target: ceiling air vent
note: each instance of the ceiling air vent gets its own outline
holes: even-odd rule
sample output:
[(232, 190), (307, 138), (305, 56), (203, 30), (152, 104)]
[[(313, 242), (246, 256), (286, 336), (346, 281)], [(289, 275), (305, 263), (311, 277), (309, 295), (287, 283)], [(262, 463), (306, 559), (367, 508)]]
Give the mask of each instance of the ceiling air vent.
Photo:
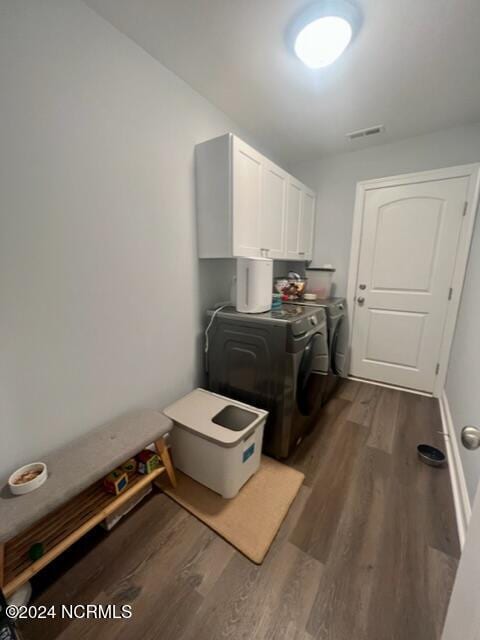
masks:
[(346, 137), (350, 140), (354, 140), (382, 133), (385, 129), (384, 125), (378, 125), (371, 127), (354, 131), (346, 134)]

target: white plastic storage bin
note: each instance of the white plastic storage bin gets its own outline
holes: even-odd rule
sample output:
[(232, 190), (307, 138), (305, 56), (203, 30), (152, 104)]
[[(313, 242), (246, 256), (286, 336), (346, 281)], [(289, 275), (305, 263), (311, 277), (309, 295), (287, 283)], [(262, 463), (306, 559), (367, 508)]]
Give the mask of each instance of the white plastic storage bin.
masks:
[(333, 277), (335, 270), (331, 265), (325, 265), (322, 267), (309, 267), (306, 271), (306, 275), (308, 279), (308, 284), (307, 288), (309, 293), (313, 293), (320, 299), (326, 299), (330, 297), (331, 293), (331, 289), (333, 281)]
[(198, 388), (165, 409), (164, 413), (175, 422), (171, 435), (172, 450), (175, 466), (184, 473), (226, 498), (233, 498), (252, 475), (259, 469), (264, 427), (268, 412), (202, 389)]

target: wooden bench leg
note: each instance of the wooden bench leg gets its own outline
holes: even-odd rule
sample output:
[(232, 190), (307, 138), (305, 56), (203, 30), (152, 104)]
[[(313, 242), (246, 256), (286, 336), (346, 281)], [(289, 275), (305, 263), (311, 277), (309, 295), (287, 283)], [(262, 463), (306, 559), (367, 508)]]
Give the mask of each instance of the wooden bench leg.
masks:
[(155, 442), (155, 446), (158, 454), (159, 455), (164, 466), (171, 484), (174, 488), (177, 486), (177, 482), (169, 451), (164, 439), (161, 438)]

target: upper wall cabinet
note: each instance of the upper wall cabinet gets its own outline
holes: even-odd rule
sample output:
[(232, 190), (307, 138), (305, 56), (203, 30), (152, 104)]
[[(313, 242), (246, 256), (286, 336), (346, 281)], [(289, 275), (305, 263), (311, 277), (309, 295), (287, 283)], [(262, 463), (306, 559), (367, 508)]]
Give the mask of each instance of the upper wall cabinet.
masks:
[(286, 227), (287, 205), (288, 174), (269, 160), (264, 157), (262, 172), (262, 206), (260, 210), (260, 240), (261, 248), (266, 249), (269, 257), (276, 259), (280, 259), (284, 257), (285, 251), (285, 237)]
[(288, 185), (287, 212), (286, 235), (286, 257), (293, 260), (300, 256), (299, 246), (300, 248), (301, 209), (302, 207), (302, 187), (301, 183), (289, 176)]
[(233, 255), (246, 256), (261, 256), (261, 221), (258, 214), (262, 207), (263, 157), (253, 149), (234, 137), (233, 142), (233, 158), (231, 162), (232, 169), (230, 179), (232, 183), (232, 200), (233, 216), (230, 211), (229, 216), (233, 222)]
[(299, 255), (303, 256), (304, 254), (306, 260), (311, 260), (313, 251), (313, 240), (315, 217), (316, 194), (311, 190), (303, 186), (302, 193), (302, 199), (300, 220), (299, 243)]
[(238, 256), (255, 257), (261, 256), (276, 259), (311, 260), (312, 254), (315, 202), (315, 194), (257, 151), (232, 134), (227, 134), (196, 146), (196, 172), (199, 254), (199, 258), (229, 258)]

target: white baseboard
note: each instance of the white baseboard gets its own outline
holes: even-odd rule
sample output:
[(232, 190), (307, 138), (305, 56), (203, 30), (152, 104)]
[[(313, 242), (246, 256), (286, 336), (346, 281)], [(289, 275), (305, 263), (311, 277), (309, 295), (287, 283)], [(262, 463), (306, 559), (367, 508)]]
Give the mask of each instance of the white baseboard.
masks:
[(456, 435), (448, 401), (445, 391), (444, 389), (439, 399), (442, 423), (448, 459), (448, 464), (453, 495), (457, 522), (458, 532), (461, 547), (463, 548), (466, 533), (471, 515), (471, 505), (466, 483), (458, 445), (458, 440)]
[(352, 375), (348, 375), (347, 379), (363, 383), (381, 387), (400, 391), (413, 394), (428, 397), (432, 397), (432, 393), (425, 392), (417, 390), (390, 384), (370, 380), (363, 378), (357, 377)]

